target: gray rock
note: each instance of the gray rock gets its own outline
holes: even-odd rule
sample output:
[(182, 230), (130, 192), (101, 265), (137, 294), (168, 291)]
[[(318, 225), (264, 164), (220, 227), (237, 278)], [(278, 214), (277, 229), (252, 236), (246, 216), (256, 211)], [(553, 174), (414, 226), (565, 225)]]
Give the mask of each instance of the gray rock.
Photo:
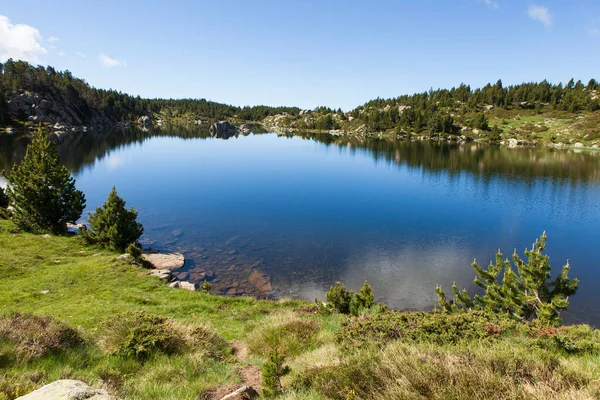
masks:
[(179, 288), (191, 291), (197, 291), (199, 288), (198, 284), (190, 282), (184, 281), (180, 281), (179, 284)]
[(152, 276), (155, 276), (161, 279), (166, 281), (170, 281), (172, 277), (172, 275), (171, 271), (166, 269), (165, 270), (159, 269), (155, 269), (157, 270), (152, 270), (148, 273)]
[(151, 252), (147, 252), (142, 255), (143, 259), (152, 265), (155, 269), (160, 270), (171, 270), (178, 269), (184, 266), (185, 262), (184, 256), (180, 253), (165, 253)]
[(234, 125), (227, 121), (219, 121), (214, 124), (209, 128), (209, 132), (211, 136), (221, 139), (228, 139), (237, 135), (237, 129)]
[(251, 400), (257, 398), (258, 394), (256, 390), (251, 386), (243, 386), (235, 391), (221, 398), (220, 400)]
[(152, 118), (148, 115), (144, 115), (138, 119), (138, 123), (141, 127), (146, 128), (151, 128), (152, 126)]
[(125, 254), (121, 255), (115, 258), (115, 261), (121, 261), (125, 260), (125, 261), (130, 259), (132, 257), (128, 254)]
[(240, 131), (244, 136), (248, 136), (251, 132), (252, 126), (248, 124), (244, 124), (240, 126)]
[(117, 398), (110, 395), (104, 390), (96, 389), (91, 387), (82, 381), (70, 380), (58, 380), (24, 396), (18, 398), (17, 400), (118, 400)]
[(583, 148), (584, 146), (585, 145), (579, 142), (576, 142), (573, 146), (576, 148)]

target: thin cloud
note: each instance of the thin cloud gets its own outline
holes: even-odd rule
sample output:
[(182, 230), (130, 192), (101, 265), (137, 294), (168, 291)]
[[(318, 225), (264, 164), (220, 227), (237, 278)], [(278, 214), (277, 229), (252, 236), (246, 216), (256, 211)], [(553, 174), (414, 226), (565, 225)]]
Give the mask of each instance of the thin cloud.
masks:
[(46, 39), (46, 41), (50, 43), (54, 43), (59, 41), (60, 39), (56, 37), (52, 36)]
[(86, 58), (86, 54), (85, 54), (81, 52), (77, 52), (76, 55), (81, 58)]
[(102, 65), (107, 68), (112, 68), (122, 66), (126, 65), (125, 64), (118, 60), (112, 58), (103, 53), (99, 54), (99, 59)]
[(489, 0), (483, 0), (484, 4), (491, 8), (495, 9), (499, 9), (499, 3), (495, 2), (497, 1)]
[(46, 54), (47, 50), (42, 45), (42, 36), (37, 28), (23, 24), (13, 24), (7, 16), (0, 15), (0, 61), (4, 61), (10, 58), (22, 60), (35, 63), (39, 62), (39, 56)]
[(58, 53), (58, 56), (62, 57), (66, 55), (66, 54), (67, 53), (62, 51)]
[(553, 22), (553, 18), (549, 11), (550, 10), (546, 7), (538, 5), (531, 5), (528, 9), (528, 14), (530, 18), (536, 21), (540, 22), (547, 28), (552, 27)]

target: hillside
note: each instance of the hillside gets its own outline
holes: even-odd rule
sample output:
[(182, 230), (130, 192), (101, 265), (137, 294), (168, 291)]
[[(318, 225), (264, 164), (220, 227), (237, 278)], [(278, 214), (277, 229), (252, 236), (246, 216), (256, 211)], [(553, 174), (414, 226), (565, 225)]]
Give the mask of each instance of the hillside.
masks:
[(598, 83), (593, 79), (587, 85), (572, 80), (565, 85), (553, 85), (546, 81), (504, 87), (501, 81), (476, 90), (464, 84), (450, 90), (440, 89), (418, 94), (401, 96), (396, 98), (372, 100), (348, 113), (333, 110), (323, 107), (313, 111), (307, 110), (295, 115), (280, 115), (267, 117), (264, 124), (285, 132), (307, 131), (320, 132), (326, 131), (336, 135), (348, 135), (362, 138), (377, 137), (391, 139), (471, 140), (497, 142), (513, 145), (531, 145), (542, 144), (557, 147), (569, 146), (580, 147), (600, 147), (600, 141), (600, 92)]
[(15, 127), (35, 127), (40, 124), (56, 131), (79, 131), (126, 127), (146, 116), (161, 123), (191, 124), (204, 124), (226, 119), (240, 122), (247, 121), (262, 122), (266, 128), (288, 133), (311, 132), (326, 132), (338, 136), (352, 136), (361, 139), (372, 137), (394, 140), (406, 139), (497, 142), (512, 145), (544, 145), (556, 147), (580, 147), (599, 148), (600, 142), (600, 85), (593, 79), (586, 84), (572, 80), (565, 84), (552, 84), (546, 81), (504, 87), (501, 81), (476, 89), (464, 84), (450, 89), (441, 89), (393, 98), (372, 100), (348, 112), (322, 107), (312, 110), (301, 110), (296, 107), (269, 107), (265, 106), (239, 107), (214, 102), (203, 99), (144, 99), (112, 90), (96, 89), (67, 71), (61, 72), (51, 67), (33, 66), (25, 62), (9, 60), (0, 66), (0, 126)]
[(354, 318), (338, 314), (318, 314), (310, 304), (291, 300), (265, 301), (242, 297), (231, 298), (171, 288), (136, 265), (114, 259), (119, 254), (85, 245), (77, 236), (65, 237), (17, 233), (9, 221), (0, 222), (0, 399), (12, 399), (58, 379), (79, 379), (125, 399), (217, 399), (246, 383), (260, 389), (262, 368), (271, 349), (279, 349), (291, 371), (282, 381), (284, 391), (278, 399), (363, 399), (420, 398), (443, 399), (502, 398), (589, 399), (600, 396), (599, 332), (585, 325), (548, 328), (534, 324), (521, 324), (499, 316), (471, 313), (457, 315), (387, 312)]
[(208, 122), (223, 119), (234, 118), (242, 120), (256, 121), (281, 112), (298, 113), (300, 109), (293, 107), (269, 107), (265, 106), (237, 107), (201, 99), (144, 99), (112, 90), (99, 89), (92, 87), (82, 79), (74, 77), (69, 71), (57, 71), (52, 67), (34, 66), (26, 62), (9, 60), (0, 65), (0, 126), (13, 127), (35, 127), (39, 125), (61, 131), (74, 131), (99, 130), (121, 126), (125, 127), (145, 116), (161, 118), (167, 121), (182, 122), (188, 123), (198, 121)]

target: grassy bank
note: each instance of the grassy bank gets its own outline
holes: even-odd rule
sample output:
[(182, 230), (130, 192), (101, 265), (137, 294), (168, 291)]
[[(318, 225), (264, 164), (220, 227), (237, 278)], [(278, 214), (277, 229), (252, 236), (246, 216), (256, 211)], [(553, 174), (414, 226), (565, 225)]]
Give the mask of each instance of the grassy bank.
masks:
[(600, 394), (600, 334), (586, 326), (551, 329), (478, 314), (452, 316), (420, 313), (386, 313), (352, 319), (338, 314), (320, 315), (313, 313), (307, 303), (287, 300), (263, 301), (247, 298), (231, 298), (172, 289), (143, 269), (115, 259), (118, 254), (85, 245), (76, 237), (60, 237), (15, 233), (11, 222), (0, 221), (0, 399), (11, 399), (58, 379), (79, 379), (126, 399), (190, 399), (216, 398), (244, 383), (260, 386), (260, 368), (271, 350), (276, 348), (285, 356), (292, 373), (283, 378), (283, 399), (508, 398), (598, 398)]

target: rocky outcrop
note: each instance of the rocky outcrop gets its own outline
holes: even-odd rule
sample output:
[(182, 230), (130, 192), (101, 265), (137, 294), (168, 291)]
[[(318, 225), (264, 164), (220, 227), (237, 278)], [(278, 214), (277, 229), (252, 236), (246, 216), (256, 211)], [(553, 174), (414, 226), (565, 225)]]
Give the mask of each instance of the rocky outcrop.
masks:
[(24, 396), (18, 398), (17, 400), (118, 400), (117, 398), (110, 395), (104, 390), (96, 389), (91, 387), (82, 381), (72, 380), (58, 380)]
[(183, 267), (185, 263), (185, 257), (180, 253), (168, 253), (150, 252), (146, 252), (141, 256), (144, 260), (152, 265), (154, 269), (161, 270), (171, 270), (178, 269)]
[(15, 119), (32, 122), (35, 126), (41, 124), (57, 132), (83, 132), (89, 130), (99, 130), (114, 127), (117, 123), (107, 116), (102, 110), (89, 107), (87, 103), (79, 99), (74, 94), (72, 99), (67, 98), (59, 93), (49, 93), (43, 94), (22, 90), (9, 92), (6, 98), (9, 114)]
[(236, 126), (227, 121), (220, 121), (215, 123), (209, 128), (209, 132), (211, 136), (221, 139), (228, 139), (237, 135), (237, 130)]

